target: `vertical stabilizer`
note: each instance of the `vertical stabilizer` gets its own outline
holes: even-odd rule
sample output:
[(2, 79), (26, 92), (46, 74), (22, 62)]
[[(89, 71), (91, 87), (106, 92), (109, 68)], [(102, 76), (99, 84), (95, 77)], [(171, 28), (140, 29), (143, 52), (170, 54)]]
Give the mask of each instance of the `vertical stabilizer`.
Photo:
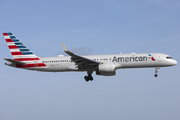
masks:
[(11, 33), (3, 33), (5, 39), (12, 55), (14, 59), (15, 60), (17, 61), (28, 62), (26, 61), (30, 62), (34, 62), (34, 61), (38, 62), (40, 60), (38, 56), (37, 56), (29, 49), (17, 38)]

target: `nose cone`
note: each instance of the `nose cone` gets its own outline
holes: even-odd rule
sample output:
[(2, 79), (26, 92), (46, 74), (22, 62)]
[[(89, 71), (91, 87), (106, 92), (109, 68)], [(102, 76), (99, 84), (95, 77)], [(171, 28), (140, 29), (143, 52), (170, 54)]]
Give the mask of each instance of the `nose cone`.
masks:
[(173, 65), (176, 65), (177, 63), (177, 61), (175, 60), (173, 60)]

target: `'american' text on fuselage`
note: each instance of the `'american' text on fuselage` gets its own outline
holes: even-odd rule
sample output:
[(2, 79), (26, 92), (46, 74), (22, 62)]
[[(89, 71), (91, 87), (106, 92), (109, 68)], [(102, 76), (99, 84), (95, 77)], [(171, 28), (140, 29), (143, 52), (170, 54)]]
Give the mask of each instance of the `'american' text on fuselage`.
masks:
[(128, 62), (141, 61), (147, 61), (147, 57), (145, 56), (138, 56), (134, 57), (134, 55), (131, 57), (117, 57), (117, 59), (115, 55), (112, 61), (113, 62)]

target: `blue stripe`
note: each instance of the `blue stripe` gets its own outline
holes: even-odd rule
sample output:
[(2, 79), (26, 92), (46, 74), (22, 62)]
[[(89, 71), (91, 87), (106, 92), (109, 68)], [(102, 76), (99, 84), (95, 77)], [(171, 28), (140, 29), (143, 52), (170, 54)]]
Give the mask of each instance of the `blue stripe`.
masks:
[(14, 41), (15, 44), (16, 42), (19, 46), (20, 44), (17, 43), (21, 43), (21, 45), (23, 45), (22, 42), (18, 41)]
[(6, 33), (9, 35), (14, 35), (11, 33)]
[(24, 45), (21, 43), (14, 43), (17, 45)]
[(31, 51), (28, 49), (18, 49), (21, 51)]
[(12, 38), (12, 41), (16, 42), (18, 41), (21, 42), (16, 38)]
[(34, 53), (30, 52), (22, 52), (23, 55), (32, 55)]
[(10, 36), (11, 40), (13, 38), (17, 38), (14, 36)]
[(27, 48), (24, 46), (16, 46), (19, 48)]
[(14, 42), (21, 42), (18, 40), (11, 40)]

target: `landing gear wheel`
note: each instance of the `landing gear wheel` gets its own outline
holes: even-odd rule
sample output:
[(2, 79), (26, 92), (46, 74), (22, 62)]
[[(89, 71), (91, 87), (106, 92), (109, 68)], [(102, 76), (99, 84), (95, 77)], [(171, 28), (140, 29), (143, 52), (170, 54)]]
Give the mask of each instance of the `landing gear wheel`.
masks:
[(84, 76), (84, 78), (86, 81), (87, 83), (90, 79), (92, 82), (93, 78), (90, 74), (90, 76)]
[(154, 76), (157, 77), (159, 75), (155, 74)]
[(88, 76), (88, 79), (92, 81), (93, 81), (93, 77), (91, 76), (92, 75)]
[(87, 83), (89, 81), (88, 76), (85, 76), (84, 78), (86, 81)]
[(158, 70), (159, 69), (161, 68), (157, 67), (155, 69), (155, 73), (154, 77), (157, 77), (158, 75), (157, 76)]

